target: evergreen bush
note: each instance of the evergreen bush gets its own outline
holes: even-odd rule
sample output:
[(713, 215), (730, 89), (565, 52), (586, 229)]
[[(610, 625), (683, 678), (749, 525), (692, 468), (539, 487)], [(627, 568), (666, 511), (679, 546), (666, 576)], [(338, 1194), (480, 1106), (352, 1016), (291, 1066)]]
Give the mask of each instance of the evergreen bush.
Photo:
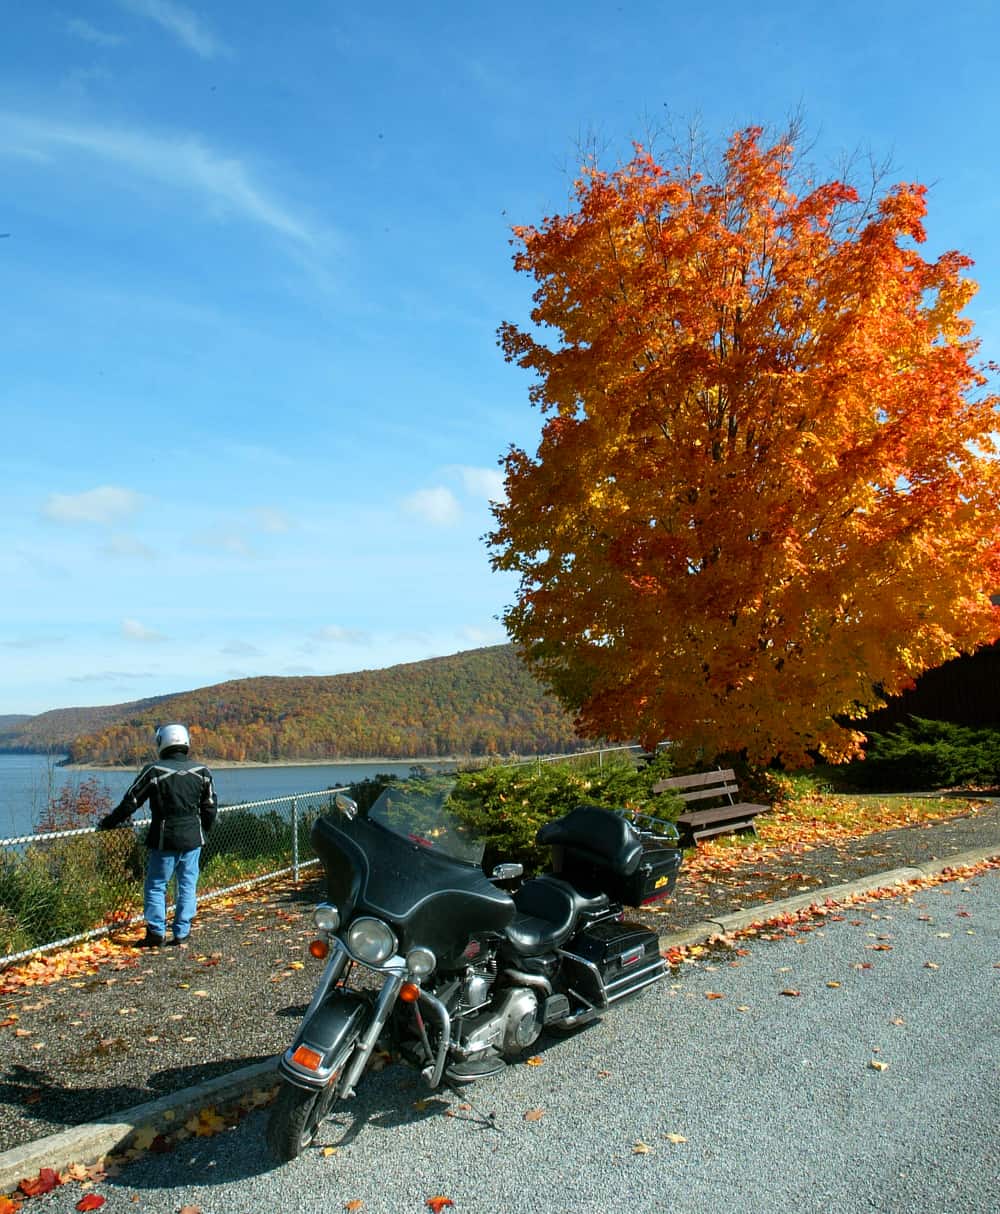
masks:
[(917, 789), (935, 789), (959, 786), (994, 786), (1000, 783), (1000, 728), (977, 728), (913, 716), (884, 733), (874, 732), (869, 735), (865, 758), (848, 765), (843, 774), (855, 787), (884, 791), (903, 791)]

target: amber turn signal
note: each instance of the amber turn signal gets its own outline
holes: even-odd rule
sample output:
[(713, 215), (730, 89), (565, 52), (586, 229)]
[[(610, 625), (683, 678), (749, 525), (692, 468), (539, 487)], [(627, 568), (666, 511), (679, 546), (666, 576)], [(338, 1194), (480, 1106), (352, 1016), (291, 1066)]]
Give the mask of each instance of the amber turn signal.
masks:
[(330, 949), (327, 941), (320, 939), (316, 939), (310, 942), (308, 949), (309, 953), (315, 958), (322, 960), (328, 956)]
[(292, 1054), (292, 1060), (299, 1065), (308, 1070), (315, 1071), (319, 1068), (322, 1062), (322, 1055), (316, 1051), (304, 1045), (300, 1045)]
[(399, 994), (399, 998), (405, 1002), (415, 1003), (419, 998), (420, 992), (420, 987), (416, 984), (411, 982), (407, 982), (402, 985)]

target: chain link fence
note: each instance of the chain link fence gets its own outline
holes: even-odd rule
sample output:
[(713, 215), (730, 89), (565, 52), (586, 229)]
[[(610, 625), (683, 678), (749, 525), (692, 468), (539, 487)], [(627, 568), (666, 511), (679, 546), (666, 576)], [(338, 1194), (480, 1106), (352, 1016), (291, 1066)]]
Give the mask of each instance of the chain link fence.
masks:
[[(143, 840), (150, 819), (144, 816), (117, 830), (101, 832), (92, 827), (0, 839), (0, 968), (43, 951), (90, 939), (141, 920), (146, 849)], [(200, 901), (229, 894), (289, 874), (297, 882), (303, 872), (319, 864), (308, 839), (314, 819), (331, 809), (337, 789), (326, 790), (222, 807), (201, 854), (198, 894)]]

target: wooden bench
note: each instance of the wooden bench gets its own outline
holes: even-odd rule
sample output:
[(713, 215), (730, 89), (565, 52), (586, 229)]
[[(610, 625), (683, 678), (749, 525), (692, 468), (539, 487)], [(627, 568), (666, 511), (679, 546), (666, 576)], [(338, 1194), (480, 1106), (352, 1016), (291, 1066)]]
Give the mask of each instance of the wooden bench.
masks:
[(770, 806), (740, 801), (738, 784), (733, 769), (718, 769), (713, 771), (664, 779), (653, 786), (653, 794), (671, 791), (677, 793), (687, 805), (710, 801), (709, 806), (684, 811), (677, 820), (681, 846), (689, 846), (701, 839), (724, 833), (737, 832), (756, 833), (754, 820), (757, 815), (768, 810)]

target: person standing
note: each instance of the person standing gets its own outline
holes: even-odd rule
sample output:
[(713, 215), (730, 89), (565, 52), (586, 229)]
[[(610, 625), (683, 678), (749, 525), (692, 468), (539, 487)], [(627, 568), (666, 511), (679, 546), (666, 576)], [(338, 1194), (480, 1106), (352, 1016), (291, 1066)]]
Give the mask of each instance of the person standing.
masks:
[(98, 830), (109, 830), (121, 826), (148, 799), (152, 821), (145, 840), (148, 852), (144, 891), (145, 938), (136, 947), (153, 948), (164, 945), (166, 934), (166, 889), (172, 878), (176, 881), (171, 943), (186, 948), (196, 910), (196, 894), (201, 848), (217, 817), (217, 799), (210, 769), (189, 759), (190, 739), (186, 726), (175, 723), (158, 727), (155, 734), (158, 760), (143, 767), (117, 807), (98, 822)]

